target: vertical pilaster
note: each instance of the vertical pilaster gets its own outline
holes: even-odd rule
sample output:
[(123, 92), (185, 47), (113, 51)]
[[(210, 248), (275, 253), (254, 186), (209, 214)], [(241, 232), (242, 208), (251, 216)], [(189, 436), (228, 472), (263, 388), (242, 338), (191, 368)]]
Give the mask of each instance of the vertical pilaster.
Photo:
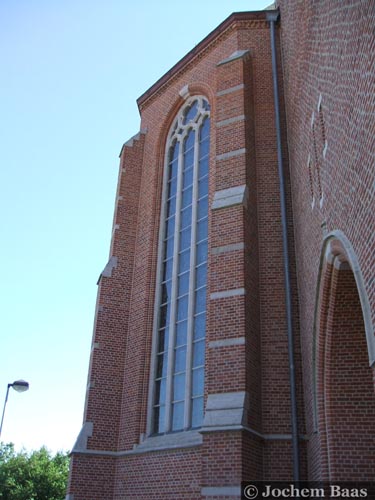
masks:
[[(215, 191), (211, 208), (211, 235), (209, 277), (208, 336), (206, 367), (207, 402), (203, 430), (203, 482), (202, 497), (207, 498), (220, 494), (227, 498), (239, 496), (241, 480), (261, 478), (259, 331), (257, 229), (255, 161), (253, 130), (251, 60), (249, 51), (238, 51), (217, 65), (216, 140), (216, 152)], [(222, 461), (225, 449), (225, 467)]]

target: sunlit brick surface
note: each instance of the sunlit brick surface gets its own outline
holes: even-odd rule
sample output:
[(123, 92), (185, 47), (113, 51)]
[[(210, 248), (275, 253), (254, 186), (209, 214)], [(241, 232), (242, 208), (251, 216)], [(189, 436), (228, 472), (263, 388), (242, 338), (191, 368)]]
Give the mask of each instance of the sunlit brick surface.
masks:
[[(69, 491), (75, 500), (156, 498), (163, 499), (239, 498), (203, 494), (216, 488), (238, 487), (243, 480), (291, 480), (292, 472), (289, 366), (287, 342), (280, 205), (269, 25), (265, 12), (232, 15), (138, 100), (142, 133), (123, 146), (111, 252), (118, 259), (110, 277), (101, 277), (84, 421), (93, 422), (93, 434), (87, 438), (87, 445), (73, 451)], [(369, 449), (373, 450), (374, 392), (368, 360), (366, 335), (375, 319), (374, 134), (375, 93), (374, 88), (374, 33), (375, 5), (370, 2), (281, 0), (277, 40), (282, 146), (286, 191), (296, 378), (300, 437), (301, 479), (369, 478)], [(191, 445), (161, 448), (148, 451), (150, 374), (164, 159), (168, 130), (187, 95), (202, 95), (211, 105), (208, 283), (205, 376), (205, 402), (226, 401), (227, 394), (244, 395), (242, 408), (213, 407), (205, 413), (216, 421), (214, 426), (208, 417), (199, 436)], [(216, 192), (236, 188), (243, 196), (219, 207), (211, 206)], [(358, 384), (364, 389), (356, 395), (365, 411), (357, 413), (354, 405), (341, 406), (340, 398), (353, 395)], [(353, 458), (355, 469), (341, 459), (346, 452)], [(371, 319), (361, 317), (365, 302)], [(228, 428), (219, 425), (220, 419), (231, 422)], [(333, 289), (335, 278), (342, 284)], [(343, 345), (335, 343), (339, 335)]]

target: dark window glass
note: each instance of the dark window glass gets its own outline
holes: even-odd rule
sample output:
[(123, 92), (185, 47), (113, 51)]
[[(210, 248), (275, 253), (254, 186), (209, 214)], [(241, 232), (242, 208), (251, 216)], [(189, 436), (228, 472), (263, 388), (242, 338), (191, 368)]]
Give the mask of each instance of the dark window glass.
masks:
[(192, 187), (189, 187), (182, 192), (182, 201), (181, 208), (185, 208), (186, 207), (192, 203)]
[(177, 320), (179, 321), (183, 320), (187, 318), (188, 310), (188, 296), (185, 296), (177, 300)]
[[(163, 196), (167, 204), (162, 208), (165, 215), (163, 223), (163, 234), (160, 301), (155, 374), (155, 385), (153, 407), (153, 432), (158, 433), (183, 430), (187, 423), (192, 427), (198, 427), (202, 424), (203, 410), (206, 306), (208, 209), (209, 138), (210, 134), (209, 105), (203, 97), (197, 96), (188, 100), (171, 127), (167, 154), (166, 191)], [(192, 359), (187, 359), (187, 352), (192, 354)], [(190, 269), (191, 263), (195, 263), (195, 269)], [(193, 206), (193, 194), (197, 207)], [(171, 393), (166, 395), (167, 386)], [(192, 405), (185, 405), (189, 399)], [(196, 242), (192, 248), (192, 241)], [(166, 407), (166, 400), (170, 406)], [(190, 408), (189, 416), (186, 412)]]
[(174, 179), (177, 178), (178, 162), (177, 158), (176, 160), (172, 161), (169, 166), (169, 175), (168, 180)]
[(159, 330), (158, 347), (158, 352), (160, 352), (167, 351), (168, 347), (169, 337), (169, 330), (168, 328), (164, 328), (164, 329)]
[(179, 264), (178, 273), (181, 274), (186, 271), (189, 270), (190, 266), (190, 250), (186, 250), (179, 255)]
[(180, 347), (175, 350), (175, 368), (174, 372), (176, 373), (185, 371), (186, 369), (186, 346), (182, 346), (184, 347)]
[(181, 402), (173, 404), (173, 409), (172, 426), (172, 430), (176, 431), (178, 430), (182, 430), (184, 426), (184, 402)]
[(199, 396), (203, 394), (204, 382), (204, 369), (203, 367), (201, 368), (193, 369), (192, 386), (192, 396)]
[(174, 375), (173, 394), (173, 401), (180, 401), (184, 399), (185, 395), (185, 373), (181, 373)]
[(198, 397), (200, 398), (194, 398), (192, 401), (192, 426), (193, 428), (200, 427), (202, 423), (203, 417), (203, 397)]
[(200, 130), (200, 140), (201, 142), (204, 138), (209, 137), (210, 129), (209, 123), (209, 119), (207, 117), (203, 122), (203, 123)]
[(175, 195), (176, 194), (177, 186), (177, 177), (173, 177), (168, 183), (168, 187), (167, 198), (169, 198)]
[(176, 346), (185, 345), (187, 340), (187, 320), (177, 323), (176, 330)]
[(157, 369), (156, 376), (157, 378), (166, 377), (167, 373), (167, 361), (166, 363), (167, 358), (167, 354), (163, 353), (165, 354), (159, 354), (157, 357)]
[(207, 259), (207, 241), (203, 241), (197, 245), (197, 265), (206, 261)]
[(198, 187), (198, 198), (201, 198), (208, 194), (208, 176), (205, 177), (199, 180)]
[(201, 198), (198, 202), (198, 211), (197, 216), (198, 220), (207, 215), (208, 211), (208, 198), (207, 196), (203, 198)]
[(192, 213), (191, 206), (190, 206), (181, 211), (181, 227), (182, 229), (191, 224), (191, 219)]
[(200, 158), (207, 157), (208, 157), (209, 149), (209, 140), (207, 139), (200, 143)]
[(165, 406), (157, 406), (155, 407), (154, 428), (154, 432), (156, 433), (160, 433), (164, 432), (165, 424)]
[(194, 340), (204, 338), (205, 334), (206, 319), (206, 315), (204, 314), (200, 314), (196, 316), (195, 315), (194, 328)]
[(173, 216), (166, 220), (165, 237), (167, 238), (171, 237), (174, 235), (175, 221), (175, 216)]
[(165, 241), (165, 253), (166, 259), (172, 258), (173, 256), (174, 244), (174, 240), (173, 236), (171, 237)]
[(161, 404), (165, 403), (166, 389), (166, 380), (164, 377), (163, 379), (157, 380), (156, 383), (156, 391), (155, 396), (156, 396), (155, 400), (160, 404)]
[(188, 293), (189, 289), (189, 280), (190, 274), (191, 273), (187, 272), (179, 276), (178, 281), (178, 296), (181, 296)]
[(185, 170), (183, 176), (183, 189), (185, 189), (188, 187), (192, 185), (193, 179), (193, 169), (192, 167)]
[(170, 304), (166, 304), (162, 306), (161, 305), (160, 314), (160, 326), (161, 328), (166, 326), (169, 321), (170, 308)]
[(163, 263), (163, 281), (166, 281), (170, 279), (172, 275), (173, 263), (173, 259), (169, 259)]
[(195, 311), (196, 314), (198, 314), (205, 311), (206, 309), (206, 287), (203, 287), (196, 292)]
[(188, 226), (187, 228), (180, 232), (180, 251), (182, 251), (190, 247), (191, 241), (191, 226)]
[(203, 366), (204, 364), (205, 352), (205, 343), (204, 339), (193, 344), (193, 367)]
[(197, 105), (197, 101), (194, 101), (190, 107), (188, 108), (187, 109), (184, 116), (185, 116), (183, 123), (186, 124), (190, 121), (191, 121), (196, 117), (198, 109)]
[(167, 302), (170, 302), (171, 296), (171, 289), (172, 285), (171, 280), (168, 281), (163, 283), (162, 286), (162, 294), (161, 303), (163, 304)]
[(199, 177), (200, 179), (207, 175), (208, 174), (209, 162), (209, 158), (207, 157), (202, 159), (201, 159), (199, 163)]
[(204, 285), (206, 284), (207, 278), (207, 265), (205, 264), (203, 264), (196, 268), (196, 287), (199, 288)]
[(198, 222), (197, 233), (197, 240), (198, 242), (202, 240), (207, 238), (208, 232), (208, 220), (206, 217)]
[(178, 159), (179, 149), (179, 143), (176, 141), (175, 141), (172, 146), (170, 150), (169, 161), (169, 162), (173, 162), (173, 161)]
[(192, 149), (194, 147), (195, 137), (195, 132), (192, 128), (187, 134), (184, 146), (184, 154), (188, 151)]
[(176, 208), (176, 197), (174, 196), (168, 200), (167, 205), (167, 217), (171, 217), (170, 216), (175, 214)]

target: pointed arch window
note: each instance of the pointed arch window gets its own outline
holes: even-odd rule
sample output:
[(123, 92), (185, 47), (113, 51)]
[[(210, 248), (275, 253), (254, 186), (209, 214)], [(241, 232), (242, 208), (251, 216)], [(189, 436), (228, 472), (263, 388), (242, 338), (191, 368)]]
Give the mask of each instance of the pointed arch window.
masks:
[(159, 257), (159, 275), (157, 287), (156, 342), (154, 354), (151, 433), (158, 434), (200, 427), (203, 419), (205, 339), (206, 319), (207, 245), (208, 229), (208, 185), (210, 110), (209, 104), (203, 97), (195, 96), (188, 99), (173, 123), (168, 138), (166, 152)]

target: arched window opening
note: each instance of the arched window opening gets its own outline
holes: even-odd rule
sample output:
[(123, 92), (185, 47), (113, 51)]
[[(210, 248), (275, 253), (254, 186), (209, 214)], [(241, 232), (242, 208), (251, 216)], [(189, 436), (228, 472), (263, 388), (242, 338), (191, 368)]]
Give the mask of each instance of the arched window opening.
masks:
[(200, 427), (203, 419), (205, 339), (206, 317), (207, 248), (208, 228), (208, 175), (209, 155), (210, 109), (208, 102), (202, 97), (195, 96), (188, 99), (176, 118), (173, 124), (167, 141), (161, 228), (162, 240), (159, 254), (161, 269), (158, 285), (158, 304), (156, 362), (153, 392), (152, 433), (157, 434)]

